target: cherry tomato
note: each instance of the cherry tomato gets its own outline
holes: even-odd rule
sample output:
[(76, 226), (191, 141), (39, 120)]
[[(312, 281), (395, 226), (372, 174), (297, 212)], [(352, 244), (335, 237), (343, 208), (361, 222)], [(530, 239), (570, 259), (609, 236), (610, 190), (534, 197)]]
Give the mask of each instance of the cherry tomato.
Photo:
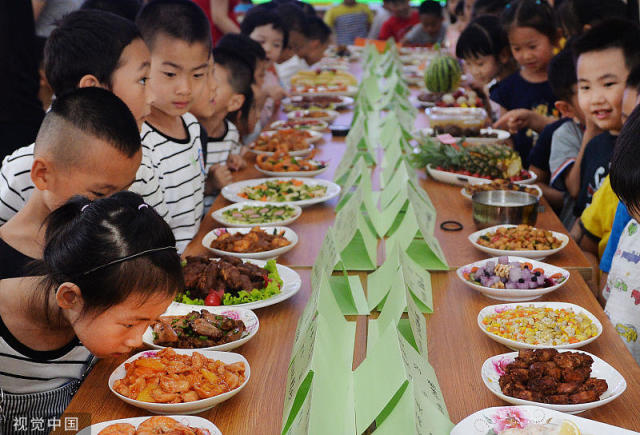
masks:
[(206, 297), (204, 302), (206, 306), (217, 306), (221, 305), (221, 298), (217, 292), (211, 292)]

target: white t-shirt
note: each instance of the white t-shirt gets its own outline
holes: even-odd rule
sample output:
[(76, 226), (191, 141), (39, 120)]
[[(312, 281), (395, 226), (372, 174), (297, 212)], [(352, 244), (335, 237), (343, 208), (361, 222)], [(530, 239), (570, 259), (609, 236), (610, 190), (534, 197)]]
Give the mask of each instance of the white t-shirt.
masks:
[(304, 70), (309, 69), (309, 65), (307, 64), (305, 60), (296, 55), (295, 55), (286, 61), (279, 64), (275, 63), (275, 68), (279, 78), (285, 87), (289, 88), (291, 83), (291, 78), (298, 72)]

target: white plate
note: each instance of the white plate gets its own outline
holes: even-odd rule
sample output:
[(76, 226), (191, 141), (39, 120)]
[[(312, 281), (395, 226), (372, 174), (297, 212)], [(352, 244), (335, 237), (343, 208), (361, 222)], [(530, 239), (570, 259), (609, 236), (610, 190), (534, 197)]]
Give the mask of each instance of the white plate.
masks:
[(534, 269), (538, 268), (542, 268), (546, 277), (557, 273), (561, 273), (565, 279), (560, 283), (550, 287), (535, 289), (498, 289), (486, 287), (469, 281), (464, 278), (464, 273), (471, 270), (471, 268), (484, 266), (489, 261), (494, 261), (497, 265), (498, 261), (498, 257), (488, 259), (475, 262), (458, 268), (456, 272), (458, 277), (468, 286), (490, 298), (505, 301), (516, 302), (529, 301), (556, 290), (564, 285), (570, 277), (570, 272), (562, 268), (537, 261), (515, 256), (508, 256), (510, 262), (527, 262), (531, 263)]
[[(200, 348), (197, 350), (228, 351), (237, 348), (245, 343), (255, 336), (259, 328), (259, 321), (257, 316), (250, 310), (233, 306), (208, 306), (182, 305), (180, 306), (173, 304), (161, 315), (166, 316), (179, 316), (186, 315), (193, 311), (199, 311), (203, 309), (214, 314), (227, 316), (236, 320), (241, 320), (245, 326), (245, 335), (241, 338), (232, 342), (210, 347)], [(153, 349), (161, 349), (166, 347), (154, 344), (152, 327), (150, 325), (143, 335), (143, 342), (149, 347)]]
[(287, 172), (283, 171), (268, 171), (261, 168), (255, 163), (255, 168), (260, 172), (268, 176), (275, 177), (280, 177), (284, 175), (294, 177), (314, 177), (318, 175), (323, 173), (328, 170), (328, 165), (325, 165), (325, 167), (317, 170), (309, 171), (291, 171)]
[(108, 385), (111, 391), (119, 398), (129, 404), (149, 411), (158, 414), (193, 414), (202, 412), (212, 408), (216, 405), (225, 401), (232, 397), (242, 390), (246, 385), (250, 378), (250, 367), (246, 359), (240, 354), (228, 352), (210, 351), (202, 351), (198, 349), (174, 349), (177, 354), (190, 355), (195, 352), (200, 353), (208, 358), (221, 361), (226, 364), (241, 362), (245, 363), (245, 379), (244, 383), (234, 390), (213, 397), (190, 402), (173, 404), (144, 402), (128, 398), (116, 392), (113, 387), (116, 380), (124, 378), (126, 374), (125, 365), (141, 357), (156, 355), (157, 350), (141, 352), (131, 357), (115, 369), (109, 378)]
[(291, 94), (295, 95), (310, 96), (317, 96), (321, 95), (326, 96), (347, 96), (351, 97), (357, 94), (357, 87), (352, 85), (348, 85), (346, 90), (340, 91), (334, 90), (330, 90), (326, 87), (322, 87), (318, 86), (318, 92), (302, 92), (296, 91), (292, 86)]
[[(329, 125), (324, 119), (306, 118), (304, 119), (300, 118), (290, 119), (290, 121), (281, 120), (275, 121), (268, 127), (274, 130), (289, 129), (291, 128), (302, 131), (307, 131), (311, 132), (324, 131), (328, 129)], [(317, 121), (312, 125), (307, 128), (300, 128), (293, 126), (285, 125), (292, 121), (302, 121), (302, 123), (309, 120)], [(295, 112), (288, 112), (291, 113), (297, 113)]]
[[(342, 101), (333, 104), (335, 109), (341, 108), (345, 108), (353, 104), (355, 100), (351, 97), (345, 96), (338, 96)], [(294, 96), (290, 97), (282, 99), (282, 106), (286, 106), (291, 104), (296, 101), (301, 101), (303, 97), (301, 96)], [(315, 110), (320, 110), (324, 111), (330, 109), (312, 109)], [(307, 110), (305, 109), (295, 109), (295, 111), (300, 110)]]
[[(312, 185), (321, 185), (326, 186), (327, 190), (324, 196), (305, 200), (286, 202), (282, 202), (268, 201), (280, 204), (294, 204), (303, 207), (327, 201), (339, 195), (340, 191), (340, 186), (332, 182), (326, 180), (296, 177), (296, 179), (302, 180), (305, 184)], [(232, 202), (244, 202), (248, 200), (237, 195), (246, 187), (258, 185), (268, 181), (281, 180), (290, 180), (294, 177), (278, 177), (276, 178), (266, 178), (246, 180), (230, 184), (224, 187), (221, 192), (224, 198)]]
[(469, 240), (474, 247), (492, 256), (515, 255), (531, 259), (541, 260), (560, 251), (568, 245), (569, 241), (569, 236), (562, 233), (551, 231), (551, 232), (555, 238), (561, 241), (561, 246), (555, 249), (547, 250), (520, 250), (522, 251), (504, 250), (496, 249), (483, 246), (477, 243), (479, 237), (485, 234), (493, 232), (500, 228), (516, 227), (517, 225), (504, 224), (487, 228), (473, 233), (468, 236)]
[[(543, 195), (543, 193), (539, 186), (535, 185), (528, 185), (528, 187), (530, 187), (536, 190), (537, 192), (536, 197), (540, 200)], [(462, 196), (463, 196), (468, 199), (471, 200), (472, 195), (467, 192), (466, 187), (463, 187), (460, 192), (461, 192)], [(485, 179), (486, 183), (475, 183), (478, 184), (487, 184), (491, 182), (490, 180), (486, 180)]]
[(280, 248), (262, 252), (244, 253), (229, 252), (217, 249), (211, 248), (211, 243), (224, 233), (235, 234), (246, 234), (256, 227), (215, 228), (204, 236), (202, 240), (202, 245), (214, 254), (241, 258), (246, 259), (269, 259), (276, 258), (294, 248), (298, 241), (298, 237), (296, 233), (288, 227), (281, 226), (261, 227), (266, 233), (273, 234), (274, 231), (278, 233), (284, 231), (283, 237), (288, 240), (290, 244)]
[[(480, 134), (489, 133), (493, 133), (497, 134), (497, 138), (493, 138), (477, 137), (471, 136), (464, 138), (466, 142), (474, 144), (492, 144), (498, 142), (503, 142), (510, 137), (510, 133), (504, 130), (489, 128), (485, 128), (480, 130)], [(421, 134), (428, 137), (435, 137), (434, 132), (432, 128), (425, 128), (417, 131), (417, 133)], [(462, 137), (454, 137), (457, 141), (462, 139)]]
[[(142, 423), (150, 418), (152, 418), (148, 416), (143, 417), (125, 418), (124, 419), (112, 420), (91, 425), (81, 430), (77, 435), (95, 435), (104, 429), (114, 424), (123, 424), (127, 423), (137, 427)], [(222, 435), (222, 433), (211, 421), (197, 416), (173, 415), (168, 417), (170, 417), (176, 420), (180, 423), (194, 428), (207, 429), (210, 433), (210, 435)]]
[[(310, 120), (327, 121), (331, 121), (338, 117), (339, 113), (334, 110), (297, 110), (286, 113), (287, 118), (294, 120)], [(313, 112), (317, 112), (319, 111), (326, 112), (327, 116), (321, 117), (314, 117), (308, 115)]]
[[(430, 164), (426, 168), (427, 172), (434, 180), (445, 183), (461, 186), (468, 184), (475, 184), (483, 182), (486, 182), (486, 179), (454, 173), (452, 172), (439, 170), (432, 168)], [(516, 184), (533, 184), (537, 178), (536, 174), (534, 172), (528, 171), (530, 178), (521, 181), (513, 182)]]
[(287, 205), (295, 210), (293, 216), (285, 220), (268, 222), (251, 224), (247, 223), (236, 223), (225, 220), (223, 213), (228, 210), (242, 209), (246, 206), (261, 206), (265, 205), (284, 206), (283, 204), (254, 202), (239, 202), (217, 210), (213, 212), (211, 216), (217, 221), (228, 227), (248, 227), (263, 226), (261, 227), (270, 226), (285, 226), (295, 221), (302, 213), (302, 209), (296, 205)]
[[(526, 303), (515, 303), (487, 306), (480, 311), (477, 318), (478, 325), (484, 333), (494, 340), (512, 349), (539, 349), (552, 347), (556, 349), (575, 349), (583, 346), (595, 340), (601, 335), (603, 328), (599, 320), (591, 313), (580, 306), (568, 303), (556, 302), (530, 302)], [(575, 343), (569, 343), (555, 346), (545, 345), (534, 345), (516, 341), (502, 337), (488, 331), (482, 322), (486, 316), (500, 312), (506, 309), (512, 309), (519, 305), (522, 306), (545, 307), (553, 309), (571, 309), (577, 315), (582, 313), (587, 317), (596, 325), (597, 331), (597, 335), (586, 340)]]
[(408, 98), (413, 106), (421, 108), (427, 108), (434, 107), (435, 103), (434, 102), (422, 101), (418, 99), (418, 95), (412, 95)]
[[(227, 307), (239, 307), (252, 310), (265, 307), (279, 303), (295, 295), (301, 289), (301, 279), (299, 274), (291, 268), (278, 264), (276, 264), (277, 270), (283, 283), (279, 293), (267, 299), (248, 303), (224, 306)], [(176, 302), (172, 302), (171, 306), (175, 305), (180, 306), (188, 307), (191, 309), (198, 309), (202, 305), (193, 305)], [(243, 261), (253, 263), (259, 267), (263, 267), (266, 265), (266, 261), (262, 260), (255, 260), (252, 259)]]
[(503, 354), (488, 358), (484, 363), (481, 370), (481, 376), (483, 381), (489, 390), (495, 395), (507, 402), (517, 405), (533, 405), (542, 407), (565, 413), (577, 413), (596, 408), (610, 402), (619, 396), (625, 391), (627, 384), (623, 376), (613, 367), (601, 359), (589, 353), (578, 350), (572, 351), (590, 355), (593, 360), (591, 377), (606, 380), (609, 388), (601, 395), (599, 400), (590, 403), (561, 405), (542, 403), (519, 399), (504, 394), (499, 385), (499, 378), (504, 372), (502, 368), (511, 362), (518, 356), (518, 352), (514, 352)]
[[(549, 424), (553, 427), (560, 424), (565, 420), (570, 420), (578, 426), (583, 435), (596, 435), (600, 434), (613, 435), (630, 435), (638, 433), (611, 425), (537, 406), (510, 406), (486, 408), (470, 415), (458, 423), (449, 434), (452, 435), (486, 435), (490, 433), (497, 434), (509, 428), (524, 428), (532, 424)], [(518, 425), (513, 427), (514, 423)]]

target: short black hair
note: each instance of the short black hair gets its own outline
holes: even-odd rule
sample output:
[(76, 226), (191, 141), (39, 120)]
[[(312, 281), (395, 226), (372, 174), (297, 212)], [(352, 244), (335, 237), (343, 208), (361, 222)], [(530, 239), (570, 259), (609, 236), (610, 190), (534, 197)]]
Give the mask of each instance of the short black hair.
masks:
[(476, 0), (473, 4), (471, 18), (473, 18), (485, 15), (492, 15), (499, 16), (503, 11), (508, 3), (508, 0)]
[(509, 43), (507, 35), (502, 26), (498, 17), (490, 15), (486, 15), (477, 18), (471, 21), (461, 33), (456, 44), (456, 56), (461, 59), (476, 58), (490, 55), (497, 58), (502, 53), (504, 49), (509, 47)]
[(442, 17), (443, 15), (442, 11), (442, 7), (438, 1), (432, 0), (424, 0), (420, 5), (418, 10), (420, 15), (432, 15), (438, 17)]
[(512, 28), (519, 27), (529, 27), (548, 37), (553, 44), (558, 40), (558, 31), (553, 10), (546, 0), (515, 0), (508, 4), (501, 16), (501, 21), (503, 26), (508, 35)]
[(282, 48), (287, 47), (289, 35), (289, 30), (287, 26), (276, 12), (271, 10), (267, 10), (264, 8), (254, 7), (246, 14), (240, 26), (241, 33), (248, 36), (252, 33), (255, 28), (260, 26), (271, 25), (273, 29), (282, 33), (283, 37), (283, 41)]
[(109, 88), (113, 87), (112, 76), (114, 72), (120, 65), (120, 59), (123, 51), (132, 41), (142, 37), (133, 22), (111, 13), (95, 10), (78, 10), (67, 15), (60, 21), (49, 37), (44, 47), (44, 66), (47, 79), (54, 93), (58, 95), (68, 92), (76, 88), (81, 78), (89, 74), (93, 75), (103, 84)]
[(210, 24), (203, 10), (195, 3), (189, 0), (152, 0), (142, 7), (136, 19), (136, 24), (150, 49), (153, 50), (155, 39), (160, 34), (164, 34), (176, 39), (181, 40), (189, 44), (200, 43), (204, 44), (208, 52), (211, 52), (212, 44)]
[[(251, 106), (253, 102), (253, 93), (251, 85), (254, 80), (253, 69), (234, 52), (223, 48), (214, 48), (213, 53), (216, 67), (221, 66), (227, 70), (230, 85), (234, 92), (244, 96), (244, 102), (242, 106), (238, 111), (242, 119), (247, 120)], [(232, 112), (230, 118), (233, 118), (237, 114)]]
[(633, 89), (640, 94), (640, 65), (635, 65), (631, 70), (627, 78), (625, 86), (627, 88)]
[(640, 26), (636, 23), (624, 19), (616, 18), (609, 18), (598, 23), (578, 37), (576, 39), (572, 47), (575, 62), (583, 54), (595, 51), (601, 51), (612, 48), (618, 48), (622, 50), (627, 69), (630, 70), (640, 63)]
[(283, 2), (276, 5), (278, 5), (275, 11), (288, 26), (290, 31), (296, 31), (304, 34), (308, 18), (303, 9), (293, 2)]
[(331, 30), (325, 22), (320, 18), (316, 16), (308, 16), (307, 25), (304, 33), (308, 40), (318, 40), (322, 43), (326, 43), (329, 39), (331, 35)]
[(266, 53), (260, 44), (250, 38), (246, 35), (230, 33), (223, 36), (218, 42), (215, 49), (222, 49), (232, 53), (239, 59), (246, 63), (250, 67), (252, 76), (253, 77), (257, 66), (257, 62), (266, 60)]
[(593, 25), (605, 19), (614, 17), (625, 18), (627, 7), (622, 0), (564, 0), (557, 8), (557, 16), (560, 26), (567, 37), (582, 34), (585, 25)]
[(610, 172), (610, 181), (612, 189), (623, 203), (625, 204), (629, 211), (637, 215), (640, 214), (640, 158), (638, 138), (640, 134), (640, 106), (637, 106), (629, 116), (624, 124), (616, 141), (611, 161)]
[(572, 52), (570, 46), (566, 46), (562, 51), (552, 58), (548, 66), (548, 80), (553, 94), (556, 100), (561, 100), (566, 102), (570, 102), (575, 93), (573, 86), (577, 84), (577, 79), (575, 65)]
[[(142, 302), (156, 295), (171, 296), (185, 288), (180, 258), (175, 249), (175, 239), (170, 227), (150, 206), (143, 206), (144, 202), (139, 195), (127, 191), (117, 193), (109, 197), (93, 201), (81, 196), (74, 197), (50, 214), (46, 221), (45, 246), (40, 267), (46, 274), (40, 285), (42, 291), (50, 292), (65, 282), (72, 282), (80, 288), (83, 300), (83, 314), (99, 314), (110, 308), (123, 302), (130, 296), (140, 297)], [(156, 250), (127, 260), (107, 265), (111, 262), (150, 250)]]
[(40, 141), (46, 141), (53, 131), (67, 127), (58, 121), (62, 120), (82, 132), (100, 139), (110, 144), (129, 158), (141, 150), (141, 142), (138, 127), (135, 119), (128, 107), (122, 100), (109, 91), (96, 87), (85, 87), (76, 89), (59, 96), (52, 101), (51, 109), (46, 115), (40, 128), (36, 141), (35, 148), (38, 149)]
[(141, 0), (85, 0), (80, 9), (91, 9), (100, 10), (113, 13), (128, 19), (134, 21), (142, 5)]

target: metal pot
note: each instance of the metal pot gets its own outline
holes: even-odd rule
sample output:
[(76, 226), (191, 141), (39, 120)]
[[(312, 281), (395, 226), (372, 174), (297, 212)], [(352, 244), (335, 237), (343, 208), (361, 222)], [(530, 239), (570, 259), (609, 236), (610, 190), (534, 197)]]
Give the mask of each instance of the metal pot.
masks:
[(538, 199), (534, 196), (524, 192), (496, 190), (498, 191), (483, 191), (472, 194), (473, 214), (473, 220), (477, 227), (481, 229), (502, 224), (526, 224), (534, 226), (537, 220), (538, 208)]

